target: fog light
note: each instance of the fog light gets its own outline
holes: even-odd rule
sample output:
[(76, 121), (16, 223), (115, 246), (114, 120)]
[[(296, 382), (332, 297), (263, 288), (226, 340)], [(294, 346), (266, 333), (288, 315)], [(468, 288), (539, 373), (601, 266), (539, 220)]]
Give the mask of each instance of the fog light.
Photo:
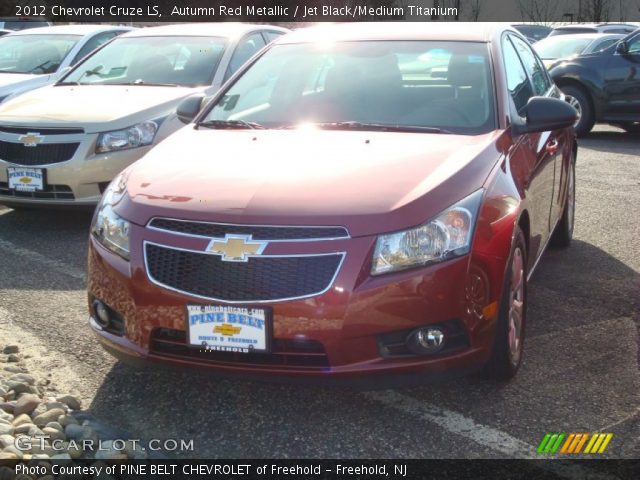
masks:
[(422, 355), (427, 354), (433, 354), (439, 352), (444, 346), (445, 335), (439, 328), (431, 327), (424, 327), (415, 330), (407, 337), (407, 346), (413, 353)]
[(96, 300), (94, 303), (94, 310), (96, 317), (96, 321), (101, 327), (106, 328), (110, 325), (111, 319), (110, 313), (107, 307), (101, 302)]

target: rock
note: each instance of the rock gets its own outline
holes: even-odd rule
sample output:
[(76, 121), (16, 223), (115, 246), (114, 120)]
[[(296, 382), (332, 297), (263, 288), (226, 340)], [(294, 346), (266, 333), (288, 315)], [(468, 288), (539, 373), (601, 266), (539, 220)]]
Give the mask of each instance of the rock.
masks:
[(4, 453), (14, 453), (17, 457), (19, 459), (23, 459), (23, 452), (17, 448), (16, 449), (15, 445), (11, 445), (11, 446), (6, 447), (1, 451)]
[(70, 409), (75, 410), (80, 410), (81, 408), (81, 401), (75, 396), (68, 394), (57, 397), (57, 401), (62, 403), (68, 406)]
[(72, 424), (78, 424), (78, 421), (71, 415), (61, 415), (57, 420), (59, 424), (65, 427)]
[(9, 446), (14, 446), (15, 438), (11, 435), (6, 434), (0, 436), (0, 449), (5, 450), (3, 449)]
[(11, 423), (13, 420), (13, 415), (6, 412), (0, 409), (0, 422), (6, 423), (5, 422)]
[(80, 445), (76, 444), (75, 445), (71, 444), (67, 447), (67, 453), (70, 455), (72, 459), (78, 459), (83, 455), (83, 451)]
[(0, 387), (0, 397), (4, 397), (8, 392), (6, 389), (1, 386)]
[[(14, 460), (18, 459), (17, 455), (13, 454), (15, 453), (5, 452), (0, 452), (0, 460)], [(14, 477), (8, 477), (11, 478), (16, 478)]]
[(37, 395), (31, 394), (22, 394), (18, 399), (15, 404), (13, 411), (14, 415), (30, 414), (37, 408), (41, 401)]
[(32, 393), (31, 391), (31, 387), (32, 386), (27, 383), (18, 381), (11, 381), (11, 380), (8, 382), (9, 390), (14, 392), (17, 395), (24, 393)]
[(141, 446), (135, 442), (130, 441), (126, 441), (125, 446), (123, 451), (127, 456), (128, 458), (136, 460), (142, 460), (147, 459), (147, 453), (143, 450)]
[(14, 434), (15, 430), (15, 429), (12, 425), (3, 423), (0, 423), (0, 435), (10, 435)]
[[(49, 455), (40, 453), (41, 454), (32, 454), (32, 459), (35, 460), (49, 460)], [(49, 464), (44, 464), (45, 467), (49, 466), (47, 465)]]
[(15, 403), (11, 402), (3, 402), (1, 403), (0, 404), (0, 410), (4, 410), (6, 412), (10, 413), (14, 413)]
[(11, 424), (15, 427), (27, 423), (33, 423), (30, 416), (26, 414), (22, 414), (20, 415), (15, 417)]
[(39, 415), (46, 412), (47, 410), (45, 405), (41, 403), (30, 413), (31, 418), (34, 418)]
[(62, 432), (64, 432), (64, 428), (61, 424), (56, 421), (52, 421), (54, 422), (49, 422), (45, 427), (49, 428), (53, 428)]
[(60, 409), (66, 412), (68, 408), (66, 404), (65, 404), (61, 402), (56, 401), (52, 402), (48, 402), (45, 404), (46, 410)]
[(15, 435), (22, 434), (29, 435), (31, 430), (35, 427), (37, 430), (37, 427), (31, 423), (25, 423), (15, 427), (14, 432)]
[(24, 373), (16, 373), (9, 378), (9, 380), (15, 381), (28, 384), (31, 385), (35, 385), (35, 378), (32, 376), (28, 374)]
[(15, 354), (19, 353), (19, 346), (17, 345), (8, 345), (3, 348), (3, 353), (8, 355), (9, 354)]
[(33, 419), (33, 423), (38, 426), (41, 427), (52, 421), (57, 420), (59, 416), (65, 413), (64, 409), (54, 408), (46, 412), (39, 415)]
[(77, 424), (70, 424), (65, 427), (65, 433), (68, 438), (72, 440), (78, 440), (81, 435), (83, 432), (85, 427), (82, 426)]
[(24, 371), (24, 369), (23, 368), (16, 365), (6, 365), (4, 368), (5, 371), (12, 373), (20, 373)]
[(45, 427), (42, 431), (45, 436), (49, 436), (49, 437), (52, 441), (55, 440), (65, 440), (66, 438), (65, 433), (60, 430), (53, 428), (49, 427)]
[(18, 355), (16, 354), (11, 354), (7, 356), (7, 362), (12, 363), (16, 363), (20, 361), (20, 359)]
[(72, 424), (65, 427), (65, 434), (69, 440), (75, 440), (76, 442), (91, 441), (95, 446), (98, 442), (98, 435), (91, 427)]

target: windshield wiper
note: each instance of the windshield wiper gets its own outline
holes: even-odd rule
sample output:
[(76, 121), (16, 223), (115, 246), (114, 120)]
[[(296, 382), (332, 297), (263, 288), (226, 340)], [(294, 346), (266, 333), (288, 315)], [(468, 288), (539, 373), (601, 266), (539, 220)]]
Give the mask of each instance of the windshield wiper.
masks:
[(155, 86), (178, 87), (179, 85), (175, 83), (148, 82), (141, 80), (137, 80), (133, 82), (102, 83), (105, 85), (111, 85), (142, 86)]
[[(412, 125), (384, 124), (359, 122), (354, 121), (345, 121), (341, 122), (328, 122), (312, 123), (312, 125), (322, 129), (349, 130), (376, 131), (383, 131), (427, 133), (452, 134), (451, 131), (435, 127)], [(284, 129), (294, 128), (298, 125), (291, 124), (279, 128)]]
[(198, 123), (197, 126), (201, 126), (206, 128), (221, 129), (232, 129), (236, 128), (257, 129), (263, 129), (267, 128), (260, 124), (255, 122), (251, 122), (243, 120), (209, 120)]

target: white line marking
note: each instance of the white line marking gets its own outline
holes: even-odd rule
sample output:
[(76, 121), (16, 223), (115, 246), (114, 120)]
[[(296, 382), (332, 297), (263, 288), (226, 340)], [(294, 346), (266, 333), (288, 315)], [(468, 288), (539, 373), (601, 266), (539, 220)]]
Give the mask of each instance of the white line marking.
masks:
[(0, 249), (1, 249), (13, 255), (19, 256), (31, 261), (39, 263), (51, 269), (70, 277), (80, 280), (85, 281), (85, 272), (69, 266), (63, 262), (49, 258), (37, 252), (20, 247), (9, 241), (0, 239)]
[(456, 434), (499, 453), (506, 458), (549, 460), (533, 463), (539, 468), (550, 471), (559, 476), (570, 479), (581, 478), (588, 478), (592, 480), (607, 480), (620, 478), (614, 475), (597, 472), (578, 464), (560, 463), (552, 460), (571, 460), (560, 456), (551, 458), (536, 454), (535, 446), (522, 441), (500, 430), (481, 424), (459, 413), (427, 403), (416, 398), (390, 390), (365, 392), (364, 396), (371, 400), (412, 416), (434, 424), (447, 431)]

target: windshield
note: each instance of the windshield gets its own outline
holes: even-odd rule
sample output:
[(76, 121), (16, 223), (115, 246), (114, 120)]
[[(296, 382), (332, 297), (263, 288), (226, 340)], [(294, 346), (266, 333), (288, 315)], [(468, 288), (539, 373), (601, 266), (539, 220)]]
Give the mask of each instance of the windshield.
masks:
[(213, 74), (225, 49), (226, 39), (211, 37), (189, 37), (168, 36), (164, 37), (140, 37), (118, 38), (85, 60), (60, 83), (124, 85), (157, 85), (202, 86), (211, 84)]
[(565, 36), (549, 37), (540, 41), (533, 45), (533, 47), (542, 59), (552, 59), (569, 57), (575, 55), (581, 54), (593, 40), (593, 38), (573, 38), (569, 35)]
[(347, 124), (344, 128), (373, 124), (400, 127), (428, 127), (466, 134), (480, 134), (494, 129), (494, 106), (491, 73), (487, 45), (483, 43), (428, 41), (360, 41), (320, 44), (287, 44), (274, 46), (261, 57), (229, 88), (201, 123), (246, 122), (268, 128), (284, 128), (302, 124)]
[(75, 35), (41, 35), (11, 35), (0, 38), (0, 73), (49, 74), (56, 71), (68, 53), (82, 37)]

